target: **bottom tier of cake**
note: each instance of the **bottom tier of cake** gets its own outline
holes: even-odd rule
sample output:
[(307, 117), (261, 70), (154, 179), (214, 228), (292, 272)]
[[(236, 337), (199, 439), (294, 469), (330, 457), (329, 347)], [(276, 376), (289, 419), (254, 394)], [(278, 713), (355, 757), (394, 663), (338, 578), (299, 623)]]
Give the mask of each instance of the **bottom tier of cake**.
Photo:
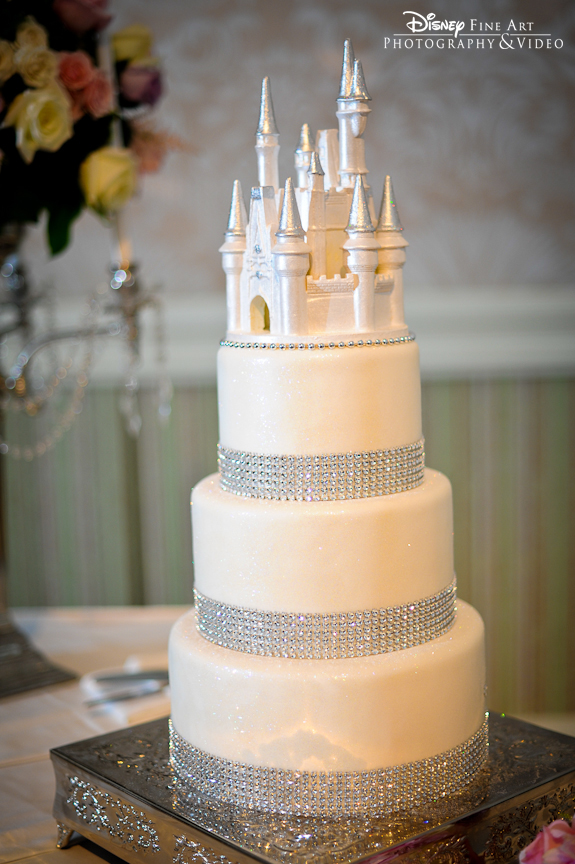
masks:
[(317, 812), (290, 799), (291, 803), (277, 804), (277, 777), (296, 774), (306, 786), (324, 778), (361, 778), (358, 808), (366, 795), (365, 781), (381, 786), (386, 777), (404, 776), (394, 800), (406, 803), (452, 793), (468, 784), (486, 756), (486, 736), (484, 724), (484, 633), (482, 620), (472, 607), (458, 600), (456, 622), (445, 635), (413, 648), (373, 656), (323, 660), (298, 660), (257, 656), (224, 649), (205, 640), (197, 630), (194, 610), (183, 616), (173, 629), (170, 642), (170, 674), (172, 698), (173, 754), (176, 771), (196, 786), (220, 798), (260, 806), (295, 812)]

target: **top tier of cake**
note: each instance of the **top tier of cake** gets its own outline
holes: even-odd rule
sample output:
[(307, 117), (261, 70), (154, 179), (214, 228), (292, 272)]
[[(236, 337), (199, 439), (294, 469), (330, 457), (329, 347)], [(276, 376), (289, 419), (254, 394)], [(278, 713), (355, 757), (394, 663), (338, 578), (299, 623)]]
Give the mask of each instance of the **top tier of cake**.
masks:
[(304, 124), (295, 154), (296, 185), (289, 179), (281, 190), (278, 177), (279, 136), (267, 77), (263, 82), (256, 146), (259, 185), (252, 189), (248, 219), (239, 182), (235, 180), (225, 244), (220, 248), (227, 280), (228, 332), (218, 356), (220, 443), (224, 453), (307, 456), (384, 451), (418, 445), (422, 438), (418, 349), (404, 322), (402, 273), (406, 245), (389, 175), (385, 180), (378, 219), (367, 177), (363, 139), (370, 101), (361, 67), (348, 40), (345, 46), (337, 114), (339, 129), (319, 130), (314, 145), (308, 124)]

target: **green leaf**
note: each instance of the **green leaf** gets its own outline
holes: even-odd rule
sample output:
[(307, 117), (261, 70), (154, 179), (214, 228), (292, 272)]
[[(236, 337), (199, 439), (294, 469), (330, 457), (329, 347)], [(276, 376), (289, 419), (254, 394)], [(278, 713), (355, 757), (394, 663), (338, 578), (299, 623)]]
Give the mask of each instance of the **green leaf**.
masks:
[(72, 223), (79, 216), (81, 209), (81, 205), (73, 207), (58, 205), (52, 205), (48, 210), (48, 219), (47, 232), (49, 245), (52, 255), (56, 255), (63, 251), (68, 245), (70, 238), (70, 231)]

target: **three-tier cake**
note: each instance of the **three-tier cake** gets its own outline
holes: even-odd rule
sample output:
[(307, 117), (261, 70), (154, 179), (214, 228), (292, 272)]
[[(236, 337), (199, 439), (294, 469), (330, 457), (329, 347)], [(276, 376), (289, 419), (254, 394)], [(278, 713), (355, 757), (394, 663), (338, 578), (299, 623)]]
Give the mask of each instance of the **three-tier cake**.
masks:
[(237, 180), (222, 255), (227, 281), (228, 332), (218, 355), (220, 473), (205, 479), (192, 492), (196, 604), (174, 627), (169, 645), (172, 701), (171, 756), (177, 776), (204, 796), (264, 810), (309, 814), (383, 813), (411, 808), (464, 789), (479, 770), (486, 756), (487, 730), (484, 709), (484, 632), (480, 615), (455, 596), (451, 487), (444, 475), (424, 467), (418, 349), (404, 322), (402, 274), (406, 244), (388, 176), (378, 219), (367, 182), (363, 138), (370, 102), (361, 66), (347, 40), (337, 110), (339, 129), (321, 130), (313, 143), (307, 123), (295, 152), (296, 184), (278, 185), (278, 133), (268, 80), (264, 79), (256, 143), (259, 185), (252, 189), (248, 219)]

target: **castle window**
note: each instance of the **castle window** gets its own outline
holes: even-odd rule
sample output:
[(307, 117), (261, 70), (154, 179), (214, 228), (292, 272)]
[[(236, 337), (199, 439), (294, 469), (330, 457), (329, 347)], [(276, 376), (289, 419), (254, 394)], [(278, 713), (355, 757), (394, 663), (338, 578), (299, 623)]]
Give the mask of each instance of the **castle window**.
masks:
[(252, 332), (270, 332), (270, 319), (268, 306), (263, 297), (257, 295), (252, 301), (250, 307), (250, 328)]

